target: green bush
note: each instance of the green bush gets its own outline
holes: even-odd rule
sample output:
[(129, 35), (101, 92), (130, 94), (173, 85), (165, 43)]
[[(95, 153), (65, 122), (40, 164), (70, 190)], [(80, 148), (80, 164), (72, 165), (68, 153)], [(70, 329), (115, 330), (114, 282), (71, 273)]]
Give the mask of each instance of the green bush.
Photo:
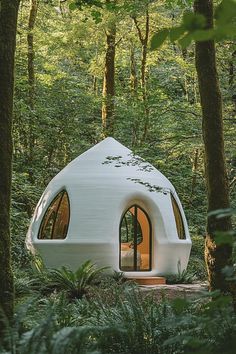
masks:
[(199, 280), (205, 280), (207, 279), (207, 275), (204, 257), (204, 238), (200, 236), (193, 236), (191, 237), (192, 241), (192, 246), (191, 253), (189, 261), (188, 268), (189, 273), (194, 273)]
[(97, 268), (95, 264), (91, 263), (91, 261), (86, 261), (74, 272), (68, 268), (63, 266), (61, 269), (48, 269), (48, 286), (53, 289), (60, 291), (65, 291), (68, 295), (68, 297), (72, 299), (76, 298), (80, 299), (87, 293), (88, 289), (91, 285), (95, 285), (99, 281), (98, 276), (108, 267)]

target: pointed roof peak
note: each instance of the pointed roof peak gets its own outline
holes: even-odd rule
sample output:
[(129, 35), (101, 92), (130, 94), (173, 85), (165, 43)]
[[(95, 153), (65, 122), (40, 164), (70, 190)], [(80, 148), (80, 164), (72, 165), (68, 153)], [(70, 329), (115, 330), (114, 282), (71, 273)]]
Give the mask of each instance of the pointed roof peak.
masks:
[(114, 138), (110, 136), (106, 137), (108, 138), (105, 138), (98, 143), (99, 144), (106, 144), (104, 143), (109, 144), (117, 144), (121, 145), (125, 147), (125, 146), (120, 143), (119, 141)]
[(78, 181), (79, 177), (83, 183), (92, 183), (93, 179), (97, 184), (96, 179), (98, 177), (105, 178), (104, 183), (106, 183), (106, 177), (120, 179), (127, 181), (128, 178), (134, 178), (146, 181), (155, 178), (155, 184), (162, 186), (168, 186), (172, 184), (157, 170), (154, 167), (137, 156), (133, 155), (132, 151), (120, 143), (115, 139), (111, 137), (107, 137), (69, 163), (54, 179), (66, 178), (71, 181)]
[(82, 162), (83, 161), (88, 160), (93, 163), (101, 163), (101, 161), (106, 161), (106, 158), (111, 156), (115, 157), (120, 156), (124, 157), (129, 155), (132, 151), (120, 143), (115, 139), (111, 137), (107, 137), (77, 157), (77, 158), (70, 162), (68, 166), (71, 166)]
[(125, 153), (126, 154), (131, 152), (130, 150), (115, 139), (112, 137), (107, 137), (100, 142), (98, 143), (90, 149), (85, 152), (86, 153), (88, 153), (93, 151), (102, 152), (106, 152), (108, 156), (109, 155), (121, 153)]
[(112, 141), (116, 141), (117, 143), (117, 140), (112, 137), (107, 137), (105, 138), (100, 142), (109, 141), (107, 142)]

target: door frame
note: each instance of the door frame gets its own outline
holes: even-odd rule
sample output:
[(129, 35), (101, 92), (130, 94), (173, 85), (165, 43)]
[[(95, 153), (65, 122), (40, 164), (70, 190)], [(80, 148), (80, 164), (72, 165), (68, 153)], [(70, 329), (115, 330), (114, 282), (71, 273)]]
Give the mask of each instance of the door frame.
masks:
[[(152, 271), (152, 243), (153, 245), (152, 238), (152, 224), (149, 216), (147, 212), (141, 207), (137, 204), (136, 203), (129, 206), (122, 215), (121, 218), (119, 228), (119, 267), (120, 271), (124, 271), (122, 270), (121, 257), (121, 244), (122, 246), (121, 237), (121, 229), (123, 220), (126, 214), (130, 209), (134, 207), (134, 231), (133, 229), (134, 235), (134, 257), (133, 255), (134, 261), (134, 269), (130, 270), (126, 270), (123, 272), (141, 272)], [(137, 240), (138, 220), (138, 209), (140, 209), (144, 214), (147, 219), (149, 227), (149, 268), (147, 269), (137, 269), (138, 267), (137, 260), (138, 262), (137, 246), (138, 248)]]

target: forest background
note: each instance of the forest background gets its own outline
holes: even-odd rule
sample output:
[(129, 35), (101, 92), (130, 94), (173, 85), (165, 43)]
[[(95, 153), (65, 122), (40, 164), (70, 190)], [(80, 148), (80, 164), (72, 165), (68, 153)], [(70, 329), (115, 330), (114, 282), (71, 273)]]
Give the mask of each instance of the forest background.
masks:
[[(0, 45), (4, 50), (0, 52), (0, 78), (1, 120), (0, 141), (2, 167), (0, 171), (1, 275), (0, 299), (7, 316), (0, 315), (0, 351), (27, 353), (58, 353), (79, 352), (156, 353), (190, 353), (193, 349), (200, 353), (235, 353), (235, 282), (226, 281), (221, 269), (227, 264), (232, 264), (232, 232), (229, 216), (233, 209), (221, 220), (207, 215), (207, 210), (229, 207), (228, 192), (232, 206), (235, 210), (236, 180), (235, 118), (236, 114), (235, 71), (236, 60), (235, 29), (236, 4), (234, 0), (212, 1), (194, 0), (194, 10), (205, 15), (206, 19), (192, 11), (193, 2), (177, 0), (165, 1), (140, 0), (124, 1), (97, 0), (81, 1), (12, 0), (11, 4), (5, 0), (0, 0)], [(47, 183), (70, 161), (109, 134), (155, 166), (170, 179), (176, 188), (186, 212), (193, 243), (189, 267), (202, 281), (206, 279), (204, 260), (204, 239), (207, 219), (207, 245), (210, 288), (226, 291), (230, 285), (233, 298), (216, 291), (194, 301), (180, 300), (168, 301), (163, 297), (159, 303), (152, 297), (143, 298), (138, 289), (123, 281), (121, 274), (90, 284), (90, 274), (97, 274), (89, 263), (83, 265), (76, 274), (68, 270), (47, 270), (37, 264), (37, 272), (30, 267), (31, 260), (24, 247), (25, 235), (35, 206)], [(17, 31), (15, 70), (15, 94), (13, 118), (13, 181), (11, 215), (11, 246), (15, 291), (15, 306), (10, 251), (9, 216), (11, 177), (11, 117), (16, 17), (20, 2)], [(221, 129), (221, 101), (214, 61), (214, 42), (202, 40), (216, 39), (216, 58), (223, 103), (224, 140)], [(215, 230), (227, 231), (223, 236), (223, 245), (215, 243)], [(215, 6), (215, 29), (205, 30), (213, 24), (213, 2)], [(88, 276), (81, 287), (81, 276)], [(228, 267), (232, 277), (236, 269)], [(227, 160), (225, 173), (224, 154)], [(191, 40), (197, 41), (195, 48)]]
[[(115, 42), (115, 88), (112, 135), (119, 141), (147, 160), (169, 178), (176, 188), (184, 207), (193, 239), (203, 247), (204, 242), (206, 213), (207, 208), (204, 169), (204, 152), (202, 138), (202, 118), (196, 71), (194, 61), (194, 44), (182, 49), (176, 42), (172, 43), (167, 41), (155, 51), (150, 50), (150, 40), (155, 33), (165, 28), (179, 23), (186, 8), (186, 2), (149, 1), (148, 13), (144, 1), (135, 2), (135, 19), (132, 15), (132, 2), (127, 2), (127, 7), (102, 9), (95, 6), (83, 6), (80, 10), (67, 2), (45, 1), (23, 1), (19, 13), (17, 38), (14, 119), (14, 145), (12, 223), (13, 260), (21, 266), (28, 260), (23, 246), (28, 225), (37, 201), (48, 182), (71, 160), (101, 140), (104, 135), (104, 127), (102, 123), (102, 108), (104, 104), (104, 73), (108, 30), (115, 21), (116, 25)], [(236, 112), (236, 84), (235, 80), (236, 50), (234, 41), (228, 40), (217, 44), (217, 64), (222, 92), (226, 158), (232, 206), (235, 206), (236, 184), (236, 128), (235, 124)], [(143, 61), (143, 41), (147, 36), (146, 61)], [(35, 4), (35, 11), (32, 15), (32, 3)]]

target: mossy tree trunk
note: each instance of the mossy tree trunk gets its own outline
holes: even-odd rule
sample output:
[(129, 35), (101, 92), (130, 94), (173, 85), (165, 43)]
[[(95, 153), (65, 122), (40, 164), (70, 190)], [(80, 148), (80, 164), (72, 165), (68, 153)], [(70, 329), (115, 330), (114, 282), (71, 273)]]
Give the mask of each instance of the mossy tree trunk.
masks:
[[(208, 206), (208, 212), (219, 209), (230, 208), (228, 182), (225, 159), (222, 111), (222, 101), (216, 65), (215, 45), (214, 41), (196, 42), (196, 50), (195, 57), (201, 103), (203, 120), (202, 122), (205, 151), (205, 171), (207, 188)], [(205, 243), (205, 258), (207, 266), (210, 290), (220, 289), (225, 292), (229, 287), (222, 273), (222, 269), (227, 265), (231, 263), (232, 249), (230, 245), (216, 245), (215, 240), (215, 231), (227, 231), (231, 229), (231, 223), (230, 218), (217, 219), (216, 217), (207, 217), (207, 233)], [(207, 28), (213, 27), (213, 0), (194, 0), (194, 6), (195, 12), (204, 15), (207, 20)]]
[(236, 50), (234, 50), (231, 56), (231, 58), (229, 64), (229, 87), (231, 95), (234, 108), (233, 111), (233, 119), (235, 119), (236, 113), (236, 91), (234, 85), (235, 87), (235, 73), (236, 55)]
[(19, 0), (0, 0), (0, 167), (0, 254), (0, 304), (8, 318), (10, 319), (13, 313), (14, 297), (13, 277), (12, 273), (11, 262), (10, 237), (10, 210), (11, 188), (12, 160), (12, 122), (13, 100), (14, 72), (14, 59), (16, 43), (16, 35), (17, 17), (19, 4)]

